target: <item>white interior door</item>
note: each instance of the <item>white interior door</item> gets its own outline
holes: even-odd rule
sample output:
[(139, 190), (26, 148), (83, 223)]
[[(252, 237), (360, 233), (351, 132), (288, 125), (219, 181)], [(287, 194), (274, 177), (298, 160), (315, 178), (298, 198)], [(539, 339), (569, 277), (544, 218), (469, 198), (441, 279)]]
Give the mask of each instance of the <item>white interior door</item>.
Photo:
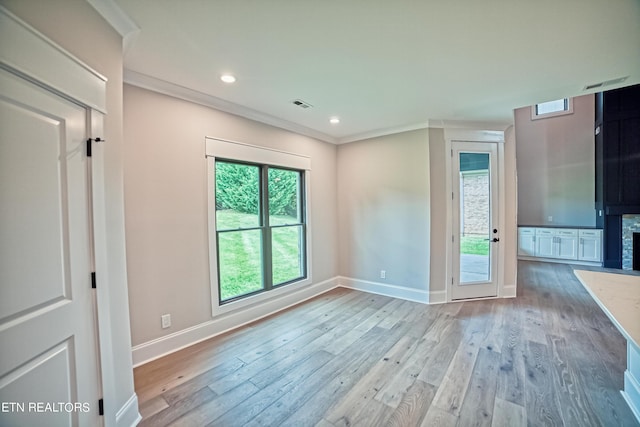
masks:
[(462, 142), (452, 141), (452, 211), (453, 215), (452, 240), (452, 286), (451, 299), (464, 299), (496, 296), (498, 287), (498, 247), (499, 243), (498, 214), (498, 153), (497, 142)]
[(98, 426), (101, 422), (98, 413), (99, 378), (94, 301), (91, 280), (90, 210), (88, 192), (87, 160), (84, 143), (87, 137), (87, 114), (86, 109), (4, 70), (0, 70), (0, 378), (0, 402), (11, 402), (10, 410), (0, 412), (0, 426)]

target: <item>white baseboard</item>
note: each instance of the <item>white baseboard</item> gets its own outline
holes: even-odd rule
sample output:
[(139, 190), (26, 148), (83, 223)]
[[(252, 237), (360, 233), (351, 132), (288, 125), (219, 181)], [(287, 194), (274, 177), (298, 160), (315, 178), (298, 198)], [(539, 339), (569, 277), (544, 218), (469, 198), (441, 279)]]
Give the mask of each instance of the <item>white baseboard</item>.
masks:
[(134, 427), (143, 419), (139, 413), (137, 395), (134, 393), (124, 405), (120, 408), (116, 414), (116, 426), (121, 427)]
[(430, 291), (429, 294), (429, 304), (433, 305), (434, 304), (442, 304), (447, 303), (447, 294), (446, 290), (443, 290), (439, 291)]
[(291, 292), (256, 305), (221, 315), (211, 320), (177, 332), (134, 346), (132, 352), (133, 366), (136, 367), (171, 353), (255, 321), (268, 316), (326, 292), (338, 286), (338, 278), (333, 278), (322, 282), (299, 288)]
[(514, 283), (513, 285), (505, 285), (502, 290), (502, 298), (514, 298), (516, 297), (517, 287)]
[(591, 266), (598, 267), (602, 267), (602, 262), (581, 261), (577, 260), (569, 259), (560, 259), (552, 258), (536, 257), (530, 256), (518, 255), (517, 260), (533, 261), (542, 262), (557, 263), (579, 265)]
[(366, 292), (381, 295), (417, 302), (426, 304), (430, 303), (430, 294), (427, 290), (422, 290), (384, 283), (374, 282), (351, 278), (340, 276), (338, 279), (338, 284), (342, 287)]

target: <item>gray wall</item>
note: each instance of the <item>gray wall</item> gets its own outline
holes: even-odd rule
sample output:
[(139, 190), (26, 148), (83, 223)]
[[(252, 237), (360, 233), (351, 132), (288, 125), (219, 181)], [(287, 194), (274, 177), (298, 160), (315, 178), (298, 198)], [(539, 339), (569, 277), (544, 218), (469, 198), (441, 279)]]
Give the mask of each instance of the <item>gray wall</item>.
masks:
[[(429, 148), (428, 131), (424, 129), (350, 143), (338, 146), (338, 203), (340, 274), (346, 277), (429, 291), (430, 260), (430, 203)], [(380, 279), (380, 270), (386, 270), (386, 279)]]
[[(128, 266), (132, 337), (133, 344), (138, 345), (212, 320), (211, 293), (209, 274), (207, 215), (207, 166), (205, 158), (205, 136), (248, 143), (310, 156), (312, 168), (311, 174), (312, 266), (313, 282), (317, 283), (337, 276), (336, 146), (210, 108), (125, 84), (124, 94), (125, 160), (125, 192)], [(160, 315), (171, 312), (173, 327), (161, 330)]]
[(596, 212), (594, 206), (595, 193), (594, 122), (594, 95), (588, 95), (574, 98), (573, 102), (574, 114), (565, 115), (543, 119), (532, 120), (530, 107), (515, 109), (516, 149), (518, 176), (518, 225), (529, 225), (595, 226), (595, 218)]

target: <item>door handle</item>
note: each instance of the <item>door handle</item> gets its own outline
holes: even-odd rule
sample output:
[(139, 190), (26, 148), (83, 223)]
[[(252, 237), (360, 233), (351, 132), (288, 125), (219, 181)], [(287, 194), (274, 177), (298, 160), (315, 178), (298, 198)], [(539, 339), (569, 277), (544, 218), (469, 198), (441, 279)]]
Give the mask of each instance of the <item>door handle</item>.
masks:
[(497, 238), (493, 238), (492, 241), (493, 243), (494, 241), (494, 243), (499, 241), (501, 239)]

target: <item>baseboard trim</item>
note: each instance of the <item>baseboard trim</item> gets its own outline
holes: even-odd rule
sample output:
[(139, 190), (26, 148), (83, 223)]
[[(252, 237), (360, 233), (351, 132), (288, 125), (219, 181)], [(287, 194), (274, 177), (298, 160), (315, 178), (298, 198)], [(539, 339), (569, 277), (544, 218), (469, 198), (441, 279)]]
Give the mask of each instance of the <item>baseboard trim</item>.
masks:
[(135, 392), (122, 407), (118, 411), (116, 414), (116, 426), (123, 427), (133, 427), (137, 425), (142, 419), (142, 418), (139, 412), (137, 396)]
[(582, 261), (571, 259), (560, 259), (552, 258), (536, 257), (519, 255), (517, 258), (519, 260), (531, 261), (544, 262), (555, 263), (568, 264), (589, 266), (602, 267), (604, 263), (600, 262)]
[(515, 298), (516, 296), (517, 291), (517, 287), (514, 283), (513, 285), (505, 285), (502, 290), (502, 298)]
[(430, 291), (429, 294), (429, 304), (433, 305), (434, 304), (442, 304), (447, 303), (447, 294), (446, 290), (443, 290), (439, 291)]
[(311, 285), (298, 288), (294, 291), (247, 308), (240, 309), (217, 317), (211, 320), (171, 334), (134, 346), (132, 352), (133, 366), (136, 367), (200, 342), (245, 325), (293, 306), (333, 289), (338, 286), (338, 277)]
[(430, 302), (430, 294), (427, 290), (422, 290), (384, 283), (374, 282), (340, 276), (338, 279), (338, 285), (345, 288), (357, 290), (380, 295), (407, 300), (427, 304)]

